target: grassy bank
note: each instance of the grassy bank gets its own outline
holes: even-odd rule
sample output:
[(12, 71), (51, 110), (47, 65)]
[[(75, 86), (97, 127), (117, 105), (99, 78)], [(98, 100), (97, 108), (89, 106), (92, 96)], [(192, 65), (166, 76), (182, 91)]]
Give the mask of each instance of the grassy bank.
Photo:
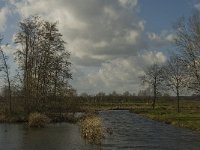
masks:
[(98, 103), (90, 102), (92, 103), (83, 103), (80, 108), (80, 111), (85, 112), (95, 112), (99, 111), (114, 110), (128, 110), (139, 107), (145, 105), (147, 104), (141, 102), (141, 103), (130, 102), (126, 102), (122, 103), (120, 102), (116, 103), (118, 102), (112, 103), (108, 102)]
[(163, 102), (159, 102), (154, 110), (148, 105), (142, 105), (139, 107), (131, 108), (130, 111), (141, 115), (143, 116), (154, 120), (163, 122), (169, 124), (179, 127), (187, 128), (200, 132), (200, 101), (182, 101), (181, 104), (181, 108), (180, 106), (181, 111), (179, 114), (176, 109), (176, 104), (175, 102), (161, 101)]
[(164, 122), (164, 123), (173, 125), (177, 127), (187, 128), (200, 132), (200, 101), (196, 100), (181, 100), (180, 105), (180, 113), (177, 112), (177, 107), (176, 109), (177, 104), (175, 99), (173, 100), (158, 100), (156, 104), (156, 107), (153, 111), (151, 104), (145, 103), (144, 101), (140, 102), (132, 102), (116, 103), (118, 102), (112, 103), (105, 103), (107, 102), (101, 103), (83, 103), (81, 106), (81, 110), (85, 112), (93, 112), (103, 110), (121, 110), (125, 109), (126, 110), (130, 110), (130, 112), (133, 112), (154, 120)]

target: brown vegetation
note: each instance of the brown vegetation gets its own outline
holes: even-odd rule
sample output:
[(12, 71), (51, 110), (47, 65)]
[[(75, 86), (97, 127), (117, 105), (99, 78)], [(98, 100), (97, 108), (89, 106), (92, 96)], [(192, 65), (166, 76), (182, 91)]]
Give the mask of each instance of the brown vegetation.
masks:
[(28, 122), (29, 127), (45, 127), (46, 124), (50, 122), (50, 120), (46, 115), (38, 113), (39, 112), (34, 112), (36, 113), (31, 113), (29, 117)]
[(80, 127), (82, 136), (90, 143), (99, 144), (101, 144), (103, 137), (104, 139), (105, 134), (105, 130), (103, 126), (103, 123), (100, 117), (93, 115), (89, 115), (85, 117), (80, 121)]

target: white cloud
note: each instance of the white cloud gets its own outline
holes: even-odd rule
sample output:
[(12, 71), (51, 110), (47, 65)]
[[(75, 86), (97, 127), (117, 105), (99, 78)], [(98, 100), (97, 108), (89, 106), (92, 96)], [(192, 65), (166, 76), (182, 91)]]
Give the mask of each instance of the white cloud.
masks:
[(16, 51), (16, 50), (13, 46), (9, 45), (1, 45), (1, 47), (4, 53), (8, 56), (13, 56), (13, 55)]
[(200, 3), (198, 3), (194, 5), (195, 8), (200, 11)]
[(147, 34), (148, 38), (152, 43), (150, 44), (152, 44), (156, 47), (160, 47), (168, 45), (174, 42), (175, 34), (169, 31), (167, 31), (163, 30), (160, 34), (157, 34), (153, 32), (148, 32)]
[(119, 15), (118, 17), (117, 11), (116, 13), (114, 9), (112, 9), (112, 7), (105, 6), (104, 9), (105, 16), (106, 15), (108, 15), (108, 17), (114, 19), (114, 20), (118, 19)]
[[(83, 74), (80, 74), (76, 75), (76, 73), (80, 73), (79, 72), (75, 72), (76, 79), (76, 81), (74, 81), (74, 86), (78, 88), (79, 88), (79, 92), (83, 92), (87, 89), (89, 93), (96, 93), (100, 91), (106, 92), (107, 93), (111, 92), (115, 90), (120, 93), (122, 93), (125, 91), (129, 91), (137, 93), (140, 89), (140, 82), (138, 81), (138, 77), (144, 73), (144, 69), (148, 66), (156, 62), (157, 63), (164, 63), (166, 60), (166, 56), (161, 52), (146, 51), (145, 53), (139, 54), (136, 56), (132, 56), (124, 58), (117, 58), (112, 60), (108, 62), (103, 63), (99, 69), (97, 69), (99, 70), (89, 74), (83, 78)], [(82, 86), (79, 85), (84, 85)]]
[(70, 29), (78, 29), (83, 28), (87, 25), (86, 24), (77, 19), (72, 13), (71, 14), (67, 8), (65, 8), (66, 5), (63, 0), (56, 1), (52, 0), (47, 0), (49, 1), (43, 0), (39, 1), (31, 0), (26, 0), (16, 1), (12, 0), (11, 3), (11, 4), (15, 6), (15, 11), (19, 13), (21, 16), (21, 18), (25, 18), (30, 16), (33, 15), (39, 15), (51, 21), (59, 21), (60, 23), (60, 27), (62, 27)]
[(126, 38), (128, 43), (131, 44), (136, 44), (138, 36), (139, 36), (139, 33), (137, 31), (133, 30), (131, 32), (130, 30), (127, 34)]
[(148, 38), (153, 41), (154, 40), (159, 41), (160, 39), (160, 38), (156, 33), (150, 32), (148, 33), (146, 34), (148, 34)]
[[(94, 59), (93, 55), (110, 55), (114, 56), (127, 55), (135, 55), (140, 48), (144, 48), (145, 44), (141, 44), (141, 35), (144, 30), (144, 23), (145, 21), (137, 17), (137, 11), (136, 13), (137, 4), (137, 0), (118, 0), (120, 1), (112, 0), (108, 1), (102, 0), (101, 1), (97, 0), (79, 0), (75, 1), (67, 0), (56, 0), (58, 1), (50, 0), (46, 1), (46, 0), (37, 1), (33, 0), (22, 0), (20, 1), (10, 0), (10, 2), (15, 8), (15, 12), (18, 12), (22, 18), (37, 14), (42, 16), (46, 19), (59, 22), (59, 28), (65, 39), (71, 51), (74, 58), (76, 64), (76, 57), (78, 60), (86, 58), (84, 57), (86, 56)], [(104, 62), (104, 58), (101, 62), (99, 58), (98, 65)]]
[(5, 8), (0, 8), (0, 32), (5, 30), (6, 26), (7, 16), (9, 13), (9, 11), (7, 7), (3, 7)]
[(124, 7), (135, 7), (137, 5), (138, 1), (136, 0), (119, 0), (120, 4)]

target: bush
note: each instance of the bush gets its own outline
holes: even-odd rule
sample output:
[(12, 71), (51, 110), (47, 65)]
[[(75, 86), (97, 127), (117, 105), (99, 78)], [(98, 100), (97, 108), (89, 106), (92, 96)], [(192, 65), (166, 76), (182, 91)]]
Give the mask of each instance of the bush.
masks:
[(28, 123), (29, 127), (44, 127), (48, 122), (49, 124), (50, 120), (46, 115), (38, 113), (39, 112), (34, 112), (36, 113), (31, 113), (29, 116)]
[(88, 140), (89, 143), (100, 144), (101, 144), (101, 142), (105, 135), (105, 130), (103, 126), (102, 120), (98, 116), (90, 115), (85, 117), (81, 120), (80, 124), (81, 134), (86, 140)]

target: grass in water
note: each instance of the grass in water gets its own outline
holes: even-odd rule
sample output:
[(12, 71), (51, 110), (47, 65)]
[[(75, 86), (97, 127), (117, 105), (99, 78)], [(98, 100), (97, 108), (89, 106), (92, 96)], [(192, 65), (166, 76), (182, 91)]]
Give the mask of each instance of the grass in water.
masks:
[(89, 143), (96, 144), (101, 144), (103, 137), (104, 139), (105, 134), (105, 130), (103, 126), (103, 122), (101, 118), (95, 115), (89, 115), (85, 117), (80, 121), (80, 128), (82, 137), (86, 139)]

